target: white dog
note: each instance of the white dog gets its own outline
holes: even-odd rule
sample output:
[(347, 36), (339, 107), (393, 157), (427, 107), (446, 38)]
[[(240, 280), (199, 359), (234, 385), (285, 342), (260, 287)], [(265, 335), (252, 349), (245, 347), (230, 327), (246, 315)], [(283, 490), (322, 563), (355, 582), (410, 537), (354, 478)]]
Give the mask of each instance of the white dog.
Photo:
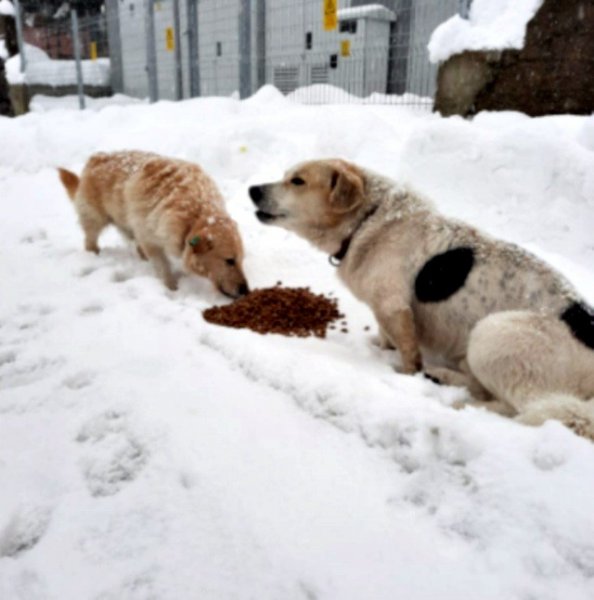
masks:
[(466, 386), (477, 399), (495, 399), (484, 405), (515, 416), (524, 423), (539, 424), (550, 418), (557, 418), (580, 433), (594, 439), (594, 383), (594, 312), (561, 276), (548, 265), (514, 245), (491, 238), (471, 226), (442, 216), (424, 199), (384, 177), (341, 160), (308, 161), (289, 170), (283, 180), (249, 188), (260, 222), (281, 226), (300, 235), (330, 255), (342, 280), (359, 299), (367, 303), (376, 315), (383, 343), (399, 349), (405, 374), (423, 370), (422, 352), (440, 357), (446, 367), (424, 368), (426, 375), (439, 383)]

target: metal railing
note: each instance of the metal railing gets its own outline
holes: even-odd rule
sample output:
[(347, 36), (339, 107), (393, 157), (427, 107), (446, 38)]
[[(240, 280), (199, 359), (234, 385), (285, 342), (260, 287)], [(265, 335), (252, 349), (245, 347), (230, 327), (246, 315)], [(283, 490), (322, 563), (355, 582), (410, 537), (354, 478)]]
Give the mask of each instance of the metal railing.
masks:
[[(436, 68), (428, 60), (427, 43), (434, 28), (453, 14), (466, 12), (470, 0), (280, 0), (105, 0), (103, 13), (79, 19), (78, 35), (72, 31), (71, 18), (38, 28), (24, 27), (25, 41), (44, 50), (54, 62), (75, 59), (75, 38), (79, 41), (82, 62), (110, 58), (111, 90), (140, 98), (177, 100), (198, 96), (250, 96), (264, 85), (270, 84), (297, 101), (308, 103), (383, 103), (430, 107), (435, 90)], [(324, 9), (335, 7), (335, 28), (325, 28)], [(85, 80), (88, 70), (80, 69), (85, 90), (91, 82)]]

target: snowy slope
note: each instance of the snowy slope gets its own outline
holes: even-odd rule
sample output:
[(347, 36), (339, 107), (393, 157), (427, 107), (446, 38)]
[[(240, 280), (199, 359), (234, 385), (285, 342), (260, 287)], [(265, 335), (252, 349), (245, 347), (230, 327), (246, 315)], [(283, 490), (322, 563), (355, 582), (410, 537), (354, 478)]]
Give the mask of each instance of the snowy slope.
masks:
[[(0, 237), (0, 599), (214, 599), (392, 600), (591, 599), (594, 588), (594, 447), (554, 422), (534, 430), (474, 409), (455, 411), (448, 406), (466, 393), (393, 372), (394, 353), (380, 351), (369, 344), (371, 314), (340, 285), (325, 257), (291, 234), (258, 224), (246, 196), (247, 185), (275, 177), (293, 162), (310, 157), (339, 155), (412, 183), (443, 210), (532, 249), (561, 269), (594, 302), (594, 119), (571, 117), (531, 119), (515, 114), (483, 115), (470, 122), (384, 106), (301, 106), (268, 88), (249, 100), (208, 99), (152, 105), (110, 106), (97, 111), (55, 110), (0, 122)], [(59, 164), (78, 170), (91, 151), (135, 147), (198, 161), (217, 179), (243, 234), (247, 250), (246, 270), (252, 285), (310, 285), (315, 291), (336, 293), (349, 321), (349, 333), (332, 332), (327, 340), (289, 339), (218, 328), (202, 321), (200, 310), (223, 300), (205, 281), (183, 277), (178, 293), (169, 292), (113, 231), (103, 235), (101, 256), (85, 254), (75, 216), (52, 168)]]

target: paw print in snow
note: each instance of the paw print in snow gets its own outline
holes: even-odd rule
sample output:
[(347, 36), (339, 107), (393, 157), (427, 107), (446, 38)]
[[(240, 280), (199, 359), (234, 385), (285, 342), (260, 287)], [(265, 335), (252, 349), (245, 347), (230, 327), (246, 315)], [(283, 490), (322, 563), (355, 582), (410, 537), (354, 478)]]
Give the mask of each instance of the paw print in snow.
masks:
[(124, 414), (114, 411), (109, 411), (89, 421), (81, 430), (76, 440), (86, 447), (86, 455), (83, 461), (83, 473), (89, 490), (92, 495), (97, 497), (114, 495), (137, 477), (144, 467), (147, 460), (147, 453), (144, 447), (131, 432)]

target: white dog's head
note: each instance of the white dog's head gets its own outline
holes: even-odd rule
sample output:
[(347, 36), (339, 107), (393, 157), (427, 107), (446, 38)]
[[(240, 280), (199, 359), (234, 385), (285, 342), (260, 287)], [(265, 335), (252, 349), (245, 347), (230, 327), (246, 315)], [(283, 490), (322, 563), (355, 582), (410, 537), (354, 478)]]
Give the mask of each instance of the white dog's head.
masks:
[(360, 169), (354, 165), (339, 159), (307, 161), (289, 169), (281, 181), (249, 187), (249, 195), (257, 208), (256, 216), (262, 223), (278, 225), (298, 234), (319, 246), (324, 246), (330, 234), (334, 229), (340, 237), (341, 225), (353, 218), (365, 201), (363, 175)]

